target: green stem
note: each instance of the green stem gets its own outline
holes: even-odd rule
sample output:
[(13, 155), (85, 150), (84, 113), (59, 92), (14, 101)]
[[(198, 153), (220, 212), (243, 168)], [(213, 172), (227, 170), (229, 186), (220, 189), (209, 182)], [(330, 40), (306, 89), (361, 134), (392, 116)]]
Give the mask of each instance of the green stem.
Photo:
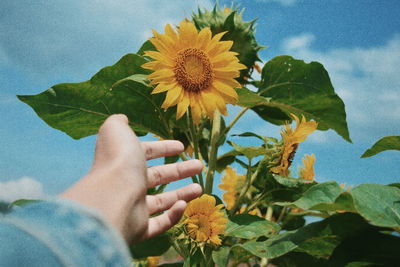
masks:
[(243, 197), (244, 197), (251, 185), (252, 184), (253, 184), (259, 173), (262, 167), (262, 161), (260, 161), (257, 168), (255, 172), (251, 175), (251, 161), (249, 158), (249, 163), (246, 178), (246, 183), (244, 188), (243, 188), (235, 202), (234, 207), (231, 209), (230, 214), (233, 215), (237, 210), (241, 202)]
[(271, 204), (269, 207), (268, 205), (267, 212), (265, 218), (266, 220), (271, 221), (273, 214), (273, 209)]
[(217, 156), (218, 151), (218, 147), (217, 145), (220, 134), (221, 118), (220, 114), (217, 110), (214, 113), (212, 125), (211, 139), (210, 143), (211, 149), (210, 147), (209, 159), (208, 168), (206, 176), (205, 194), (212, 194), (213, 182)]
[[(190, 115), (188, 116), (190, 133), (191, 137), (195, 156), (196, 159), (200, 160), (199, 153), (198, 133), (192, 119), (192, 115), (190, 111)], [(198, 175), (200, 184), (203, 190), (204, 190), (204, 183), (202, 173), (201, 171)]]
[(280, 214), (276, 222), (277, 223), (281, 222), (285, 215), (286, 215), (287, 208), (285, 205), (282, 209)]
[(229, 131), (241, 117), (248, 109), (249, 111), (249, 108), (247, 107), (245, 108), (243, 108), (235, 117), (230, 123), (224, 130), (223, 135), (228, 133)]

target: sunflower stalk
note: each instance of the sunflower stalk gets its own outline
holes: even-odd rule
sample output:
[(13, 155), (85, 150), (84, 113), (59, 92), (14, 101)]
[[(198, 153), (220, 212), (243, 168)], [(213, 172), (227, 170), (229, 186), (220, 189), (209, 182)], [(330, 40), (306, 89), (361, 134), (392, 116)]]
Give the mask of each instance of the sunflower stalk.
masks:
[(247, 108), (243, 108), (235, 117), (230, 123), (224, 130), (222, 135), (220, 136), (222, 136), (228, 133), (230, 130), (236, 123), (245, 113), (245, 112), (249, 110), (249, 107), (245, 107)]
[(206, 184), (204, 193), (207, 194), (212, 194), (213, 183), (214, 175), (216, 164), (218, 149), (218, 142), (220, 134), (221, 118), (220, 114), (217, 110), (216, 112), (215, 110), (212, 123), (212, 128), (210, 146), (211, 146), (209, 156), (209, 161), (207, 173), (206, 178)]
[(248, 169), (247, 172), (245, 184), (244, 188), (243, 188), (235, 202), (234, 206), (230, 211), (230, 215), (236, 214), (235, 213), (239, 207), (243, 197), (245, 196), (247, 192), (251, 185), (252, 184), (253, 184), (259, 173), (263, 164), (263, 160), (260, 162), (259, 163), (257, 168), (255, 172), (252, 174), (251, 169), (252, 164), (251, 163), (251, 159), (249, 159)]
[[(194, 151), (195, 158), (200, 160), (199, 152), (198, 133), (196, 130), (196, 128), (193, 122), (191, 110), (190, 112), (190, 109), (187, 117), (189, 125), (190, 133)], [(201, 171), (198, 175), (198, 179), (201, 186), (204, 191), (204, 183), (202, 173)]]

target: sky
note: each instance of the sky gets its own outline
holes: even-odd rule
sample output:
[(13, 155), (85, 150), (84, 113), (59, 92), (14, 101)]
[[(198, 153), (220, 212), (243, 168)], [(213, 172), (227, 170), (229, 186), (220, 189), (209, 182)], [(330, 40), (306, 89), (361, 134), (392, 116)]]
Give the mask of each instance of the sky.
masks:
[[(215, 4), (212, 0), (193, 1), (177, 0), (173, 1), (161, 0), (86, 0), (54, 1), (36, 0), (21, 1), (1, 0), (0, 8), (0, 199), (12, 200), (21, 197), (36, 197), (60, 193), (84, 175), (91, 166), (95, 142), (95, 136), (74, 140), (65, 134), (50, 127), (39, 118), (30, 107), (16, 99), (17, 94), (37, 94), (58, 83), (65, 82), (80, 82), (88, 79), (102, 67), (113, 64), (125, 54), (135, 52), (145, 40), (151, 36), (151, 28), (161, 32), (166, 23), (176, 24), (199, 7), (210, 8)], [(370, 158), (360, 159), (361, 154), (381, 137), (389, 135), (400, 135), (400, 54), (400, 2), (396, 0), (246, 0), (234, 2), (245, 9), (243, 16), (246, 21), (258, 18), (256, 36), (259, 43), (269, 47), (259, 53), (264, 63), (276, 56), (286, 54), (307, 62), (318, 61), (326, 67), (337, 94), (343, 99), (346, 107), (348, 125), (353, 143), (347, 142), (331, 130), (315, 132), (300, 146), (293, 164), (293, 171), (297, 172), (302, 155), (314, 153), (316, 157), (315, 170), (317, 181), (335, 180), (352, 185), (363, 183), (391, 183), (400, 181), (400, 153), (396, 151), (387, 151)], [(261, 135), (279, 137), (280, 127), (271, 125), (262, 120), (253, 112), (248, 112), (238, 123), (233, 133), (254, 131)], [(238, 107), (230, 107), (228, 122), (237, 111)], [(232, 1), (220, 1), (221, 5), (230, 5)], [(244, 142), (232, 136), (234, 142)], [(221, 153), (229, 149), (223, 146)]]

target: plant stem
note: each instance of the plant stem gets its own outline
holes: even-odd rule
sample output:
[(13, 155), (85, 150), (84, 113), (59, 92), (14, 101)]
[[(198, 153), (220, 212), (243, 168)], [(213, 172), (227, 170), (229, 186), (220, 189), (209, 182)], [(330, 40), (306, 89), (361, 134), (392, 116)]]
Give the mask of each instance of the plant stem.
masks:
[(281, 222), (281, 221), (284, 217), (286, 214), (287, 208), (285, 205), (282, 209), (280, 214), (276, 222), (277, 223)]
[(250, 187), (254, 182), (261, 169), (262, 165), (260, 161), (256, 170), (252, 175), (251, 172), (251, 161), (249, 158), (249, 161), (246, 179), (246, 183), (235, 202), (234, 207), (231, 209), (230, 214), (233, 215), (237, 210), (243, 197), (244, 197)]
[(220, 134), (221, 118), (220, 114), (217, 110), (214, 113), (212, 125), (211, 139), (210, 143), (211, 149), (210, 147), (209, 159), (208, 168), (206, 176), (205, 194), (212, 194), (213, 182), (217, 156), (218, 151), (218, 147), (217, 145)]
[[(190, 115), (188, 116), (190, 133), (192, 141), (195, 157), (195, 158), (200, 160), (199, 153), (198, 133), (192, 119), (192, 115), (190, 110)], [(204, 183), (202, 173), (201, 171), (198, 175), (200, 184), (203, 190), (204, 190)]]
[(223, 134), (227, 134), (229, 131), (240, 118), (249, 108), (247, 107), (245, 108), (243, 108), (235, 117), (230, 123), (224, 130)]
[(273, 210), (271, 204), (269, 207), (268, 205), (266, 216), (265, 215), (266, 220), (271, 221), (273, 214)]

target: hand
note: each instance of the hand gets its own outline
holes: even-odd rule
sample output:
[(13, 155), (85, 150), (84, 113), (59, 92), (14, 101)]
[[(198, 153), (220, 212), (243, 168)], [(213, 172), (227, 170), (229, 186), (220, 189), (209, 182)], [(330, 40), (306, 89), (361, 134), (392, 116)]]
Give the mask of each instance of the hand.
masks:
[[(203, 166), (199, 160), (192, 160), (170, 164), (151, 167), (147, 167), (146, 160), (167, 156), (175, 155), (183, 151), (184, 147), (181, 142), (172, 140), (149, 142), (140, 142), (129, 126), (127, 117), (123, 115), (111, 115), (103, 124), (98, 133), (94, 162), (90, 172), (73, 186), (59, 196), (75, 201), (98, 210), (104, 215), (107, 220), (117, 228), (128, 242), (135, 242), (147, 239), (164, 232), (177, 223), (180, 219), (186, 207), (187, 202), (201, 195), (201, 187), (197, 184), (192, 184), (176, 190), (155, 195), (147, 195), (147, 189), (162, 184), (189, 177), (201, 172)], [(165, 211), (168, 211), (155, 217), (149, 218), (149, 215)]]

